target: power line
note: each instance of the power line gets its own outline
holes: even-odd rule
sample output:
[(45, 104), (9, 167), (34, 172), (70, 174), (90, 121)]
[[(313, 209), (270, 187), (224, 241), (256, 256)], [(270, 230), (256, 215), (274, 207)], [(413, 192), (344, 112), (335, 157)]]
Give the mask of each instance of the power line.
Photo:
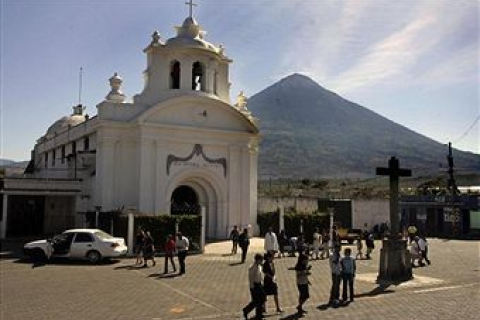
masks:
[(471, 125), (469, 127), (465, 132), (465, 133), (455, 140), (454, 142), (457, 143), (461, 140), (466, 136), (467, 136), (472, 129), (473, 129), (476, 124), (480, 119), (480, 115), (478, 115)]

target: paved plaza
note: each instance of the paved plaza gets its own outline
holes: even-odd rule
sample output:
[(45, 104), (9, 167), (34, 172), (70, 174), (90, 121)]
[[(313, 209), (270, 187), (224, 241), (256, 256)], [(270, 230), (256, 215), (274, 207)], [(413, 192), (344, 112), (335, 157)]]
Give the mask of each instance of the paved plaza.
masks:
[[(157, 267), (137, 268), (133, 266), (135, 259), (128, 258), (94, 266), (81, 262), (57, 262), (33, 268), (31, 263), (13, 258), (3, 257), (0, 263), (0, 320), (51, 319), (154, 319), (159, 320), (178, 319), (242, 319), (241, 308), (249, 302), (247, 271), (255, 252), (261, 252), (263, 248), (263, 239), (253, 239), (247, 264), (239, 264), (240, 255), (230, 256), (230, 242), (220, 242), (207, 245), (205, 254), (187, 257), (187, 273), (183, 276), (163, 276), (163, 258), (157, 258)], [(430, 239), (430, 256), (432, 266), (414, 269), (415, 280), (397, 285), (379, 285), (375, 283), (378, 266), (380, 242), (376, 242), (376, 248), (372, 260), (359, 260), (356, 282), (356, 297), (354, 303), (337, 308), (327, 306), (330, 284), (329, 268), (326, 260), (312, 261), (311, 296), (304, 307), (308, 312), (302, 319), (433, 319), (437, 320), (456, 319), (480, 319), (480, 242)], [(296, 262), (295, 258), (276, 259), (280, 301), (284, 313), (276, 315), (273, 299), (268, 300), (267, 319), (298, 319), (295, 308), (298, 296), (295, 280), (295, 271), (291, 270)]]

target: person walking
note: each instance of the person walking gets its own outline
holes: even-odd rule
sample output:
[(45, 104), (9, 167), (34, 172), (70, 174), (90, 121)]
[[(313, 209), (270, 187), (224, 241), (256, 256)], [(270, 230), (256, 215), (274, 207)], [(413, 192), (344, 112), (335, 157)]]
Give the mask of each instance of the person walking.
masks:
[(296, 248), (299, 255), (300, 255), (306, 251), (304, 250), (308, 247), (307, 246), (305, 242), (305, 238), (303, 233), (300, 233), (297, 239), (296, 244)]
[(350, 302), (354, 302), (354, 280), (356, 272), (356, 263), (355, 259), (351, 255), (351, 249), (347, 247), (344, 251), (344, 257), (340, 261), (341, 269), (341, 273), (343, 284), (342, 299), (344, 302), (347, 301), (347, 287), (348, 285), (349, 292)]
[[(413, 237), (415, 238), (411, 241), (410, 246), (411, 263), (412, 267), (416, 267), (421, 265), (421, 252), (417, 237)], [(418, 261), (418, 265), (415, 264), (415, 261)]]
[[(263, 306), (265, 301), (265, 297), (264, 288), (262, 282), (263, 275), (262, 268), (263, 256), (257, 253), (254, 257), (254, 263), (250, 267), (248, 271), (249, 287), (250, 288), (251, 300), (249, 304), (248, 304), (242, 309), (244, 318), (246, 320), (248, 320), (248, 315), (254, 308), (256, 313), (255, 319), (263, 319)], [(248, 234), (248, 229), (245, 229), (244, 228), (244, 234), (246, 230)]]
[(415, 225), (411, 224), (407, 229), (408, 235), (409, 244), (411, 244), (415, 239), (417, 232), (417, 227)]
[(279, 251), (278, 258), (285, 257), (285, 247), (288, 243), (288, 238), (284, 230), (281, 230), (279, 235), (278, 237)]
[(173, 268), (173, 272), (176, 272), (176, 266), (173, 258), (175, 254), (176, 246), (175, 239), (172, 235), (168, 235), (167, 241), (165, 245), (165, 259), (164, 270), (164, 274), (168, 274), (168, 261), (170, 260), (171, 263)]
[(273, 228), (271, 226), (267, 228), (269, 229), (265, 235), (264, 244), (264, 249), (265, 251), (271, 253), (273, 256), (277, 251), (278, 253), (278, 242), (276, 234), (273, 232)]
[(155, 266), (156, 264), (154, 257), (154, 252), (155, 248), (154, 247), (154, 240), (149, 231), (147, 231), (144, 240), (143, 253), (144, 257), (143, 258), (144, 262), (143, 267), (148, 267), (147, 261), (150, 260), (152, 261), (152, 265)]
[(244, 228), (242, 233), (240, 234), (239, 239), (239, 244), (242, 251), (241, 263), (244, 263), (246, 259), (247, 251), (248, 253), (248, 248), (250, 244), (250, 242), (248, 234), (248, 229), (246, 228)]
[(322, 248), (321, 259), (329, 258), (330, 254), (329, 249), (329, 235), (328, 231), (324, 230), (323, 235), (321, 240), (322, 246)]
[(360, 236), (358, 236), (356, 240), (356, 244), (357, 250), (356, 259), (363, 259), (363, 244)]
[(429, 265), (431, 264), (431, 262), (428, 258), (428, 246), (429, 246), (427, 238), (425, 236), (421, 236), (419, 240), (419, 245), (421, 252), (423, 260)]
[(239, 239), (239, 234), (238, 227), (235, 225), (230, 234), (230, 239), (232, 242), (232, 247), (231, 254), (236, 254), (237, 252), (238, 243)]
[(333, 305), (339, 305), (340, 287), (341, 277), (340, 254), (340, 246), (336, 245), (335, 246), (332, 253), (329, 258), (329, 262), (331, 273), (332, 284), (331, 285), (330, 296), (329, 303)]
[[(268, 251), (265, 255), (265, 257), (262, 270), (264, 275), (264, 290), (266, 296), (273, 295), (277, 313), (281, 313), (284, 311), (279, 307), (278, 290), (277, 279), (275, 275), (274, 254)], [(266, 310), (266, 307), (263, 308)]]
[(321, 237), (319, 230), (319, 228), (316, 228), (314, 233), (313, 234), (313, 252), (312, 259), (314, 254), (315, 255), (315, 259), (318, 260), (320, 256)]
[(297, 310), (300, 316), (307, 312), (303, 308), (303, 304), (310, 298), (309, 291), (309, 287), (310, 281), (309, 283), (308, 277), (310, 273), (311, 266), (308, 266), (309, 256), (303, 252), (299, 256), (295, 267), (297, 288), (299, 293), (298, 303)]
[(365, 239), (367, 250), (366, 255), (366, 259), (371, 259), (371, 256), (370, 256), (373, 251), (374, 247), (375, 249), (374, 242), (374, 237), (373, 233), (369, 232), (368, 232), (366, 236), (366, 241)]
[(143, 249), (145, 234), (142, 228), (140, 226), (137, 230), (135, 237), (134, 248), (134, 252), (136, 256), (136, 265), (139, 265), (143, 263)]
[(189, 247), (189, 241), (187, 237), (183, 236), (181, 232), (178, 232), (177, 235), (176, 247), (177, 251), (179, 264), (180, 268), (180, 274), (185, 274), (185, 262), (187, 254)]

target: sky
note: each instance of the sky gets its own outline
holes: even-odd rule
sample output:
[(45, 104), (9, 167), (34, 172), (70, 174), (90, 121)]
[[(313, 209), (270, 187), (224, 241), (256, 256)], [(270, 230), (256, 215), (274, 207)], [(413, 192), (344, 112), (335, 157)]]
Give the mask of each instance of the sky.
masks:
[[(206, 32), (206, 41), (225, 46), (225, 52), (234, 61), (230, 67), (231, 95), (232, 101), (240, 90), (251, 96), (292, 73), (302, 73), (317, 81), (321, 86), (417, 132), (442, 143), (452, 142), (455, 148), (480, 154), (479, 32), (480, 2), (476, 0), (376, 0), (334, 1), (312, 0), (195, 0), (194, 17)], [(109, 91), (108, 79), (116, 72), (124, 79), (123, 91), (129, 98), (142, 91), (146, 57), (142, 50), (150, 43), (152, 33), (157, 29), (164, 40), (175, 36), (174, 26), (181, 25), (190, 10), (183, 0), (0, 0), (0, 158), (28, 160), (35, 143), (57, 119), (72, 113), (72, 106), (79, 103), (79, 69), (83, 68), (81, 100), (90, 116), (96, 115), (96, 105), (102, 101)]]

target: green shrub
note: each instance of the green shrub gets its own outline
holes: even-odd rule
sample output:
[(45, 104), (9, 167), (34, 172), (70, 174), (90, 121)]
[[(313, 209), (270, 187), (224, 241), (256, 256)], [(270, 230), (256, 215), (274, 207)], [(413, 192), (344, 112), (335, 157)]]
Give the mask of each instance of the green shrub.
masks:
[(257, 224), (259, 225), (260, 231), (260, 235), (263, 237), (267, 231), (268, 227), (272, 225), (274, 232), (279, 233), (279, 213), (278, 211), (276, 212), (258, 213), (257, 216)]

